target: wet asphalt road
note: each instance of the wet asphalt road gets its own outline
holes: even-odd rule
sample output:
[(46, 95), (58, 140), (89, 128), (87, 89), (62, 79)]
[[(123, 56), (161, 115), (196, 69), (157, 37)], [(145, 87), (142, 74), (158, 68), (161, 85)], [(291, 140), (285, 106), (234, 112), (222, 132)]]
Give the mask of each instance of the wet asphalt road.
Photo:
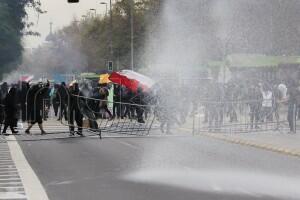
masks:
[(290, 199), (300, 199), (300, 192), (298, 188), (300, 181), (299, 175), (300, 167), (300, 159), (249, 147), (232, 144), (203, 137), (172, 137), (106, 138), (101, 141), (97, 138), (86, 137), (78, 138), (29, 141), (18, 141), (28, 161), (40, 179), (48, 195), (51, 200), (166, 200), (220, 200)]

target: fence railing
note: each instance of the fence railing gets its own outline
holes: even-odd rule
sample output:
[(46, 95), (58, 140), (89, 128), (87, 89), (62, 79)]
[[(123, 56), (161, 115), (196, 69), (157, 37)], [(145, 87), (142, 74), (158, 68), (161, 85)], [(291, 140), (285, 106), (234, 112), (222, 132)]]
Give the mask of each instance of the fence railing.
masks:
[[(65, 109), (58, 113), (61, 117), (53, 115), (53, 102), (49, 99), (45, 98), (41, 104), (39, 102), (35, 105), (43, 105), (39, 108), (26, 106), (26, 112), (31, 113), (31, 118), (26, 118), (26, 121), (38, 121), (37, 117), (41, 117), (43, 120), (60, 118), (60, 122), (63, 126), (86, 129), (98, 135), (102, 133), (128, 134), (135, 135), (148, 135), (152, 129), (160, 127), (162, 131), (175, 127), (185, 127), (192, 131), (192, 133), (210, 132), (219, 133), (235, 133), (258, 132), (270, 131), (289, 132), (291, 123), (295, 131), (299, 130), (300, 111), (299, 107), (295, 104), (292, 108), (285, 102), (272, 102), (271, 106), (263, 106), (262, 101), (252, 100), (230, 101), (210, 101), (204, 100), (190, 101), (186, 103), (179, 102), (184, 106), (151, 105), (125, 102), (115, 102), (82, 96), (71, 96), (67, 100), (58, 104), (61, 109)], [(76, 118), (70, 109), (70, 98), (76, 98), (77, 107), (77, 111), (83, 118), (83, 124), (79, 125), (70, 120)], [(3, 105), (0, 109), (1, 113), (2, 125), (4, 122), (5, 114), (5, 108)]]
[(241, 101), (202, 101), (196, 102), (196, 109), (192, 110), (193, 132), (211, 132), (234, 133), (271, 131), (276, 131), (285, 132), (289, 131), (289, 123), (293, 123), (296, 131), (297, 129), (297, 118), (298, 108), (296, 105), (292, 111), (293, 119), (288, 120), (289, 109), (287, 103), (272, 102), (272, 105), (264, 106), (263, 105), (262, 101), (252, 100), (245, 100)]
[[(155, 118), (153, 110), (153, 106), (141, 104), (137, 104), (124, 102), (112, 102), (107, 100), (103, 100), (89, 97), (75, 95), (70, 98), (76, 98), (77, 107), (76, 112), (80, 112), (83, 117), (83, 126), (78, 128), (83, 128), (88, 129), (95, 132), (102, 133), (104, 132), (109, 133), (130, 134), (135, 135), (147, 135), (150, 131), (154, 122)], [(70, 120), (61, 120), (61, 124), (68, 126), (75, 126)], [(68, 118), (70, 119), (74, 113), (72, 110), (68, 110), (71, 106), (65, 105), (68, 109), (66, 110)]]

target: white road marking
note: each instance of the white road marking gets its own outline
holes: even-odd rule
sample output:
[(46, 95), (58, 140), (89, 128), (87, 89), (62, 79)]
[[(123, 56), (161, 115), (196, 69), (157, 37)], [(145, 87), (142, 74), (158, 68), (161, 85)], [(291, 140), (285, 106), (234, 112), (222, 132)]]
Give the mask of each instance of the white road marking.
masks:
[(0, 178), (0, 181), (21, 181), (21, 179), (19, 178)]
[(120, 144), (122, 144), (131, 148), (136, 149), (140, 149), (138, 147), (127, 142), (122, 141), (114, 139), (111, 139), (114, 141)]
[(14, 190), (24, 190), (23, 186), (0, 186), (0, 189)]
[[(49, 199), (39, 179), (27, 161), (17, 141), (16, 140), (15, 136), (11, 136), (7, 139), (9, 140), (7, 143), (9, 147), (11, 153), (12, 159), (13, 160), (21, 178), (25, 191), (28, 200), (49, 200)], [(0, 198), (1, 200), (1, 196), (0, 194)], [(11, 141), (14, 140), (16, 141)]]
[(0, 192), (0, 198), (1, 200), (4, 199), (2, 200), (17, 199), (26, 199), (26, 196), (23, 194), (12, 192)]
[(6, 182), (0, 183), (0, 187), (6, 186), (9, 185), (22, 185), (22, 182), (20, 181), (14, 181), (16, 182), (12, 182), (4, 183)]
[(10, 166), (12, 165), (7, 165), (9, 166), (2, 166), (1, 165), (0, 170), (6, 171), (10, 170), (14, 170), (17, 168)]

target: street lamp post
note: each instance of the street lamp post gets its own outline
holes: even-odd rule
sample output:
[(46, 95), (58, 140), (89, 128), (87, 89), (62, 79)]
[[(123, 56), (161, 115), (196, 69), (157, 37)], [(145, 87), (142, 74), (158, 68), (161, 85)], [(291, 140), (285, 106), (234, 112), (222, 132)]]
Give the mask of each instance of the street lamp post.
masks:
[(105, 16), (107, 16), (107, 10), (108, 12), (107, 3), (105, 2), (104, 2), (99, 3), (106, 6), (106, 9)]
[(133, 19), (134, 15), (133, 17), (134, 11), (134, 0), (130, 0), (132, 1), (129, 3), (131, 3), (130, 7), (131, 7), (130, 11), (130, 15), (131, 19), (130, 18), (131, 30), (131, 69), (133, 72), (134, 68), (134, 26), (133, 22), (134, 23)]
[[(109, 38), (110, 44), (109, 43), (110, 49), (110, 61), (113, 61), (113, 36), (112, 38), (113, 30), (113, 26), (112, 11), (112, 0), (110, 0), (110, 32), (109, 36), (110, 34)], [(105, 4), (106, 6), (106, 14), (107, 12), (107, 4), (106, 2), (102, 2), (99, 4)]]
[(97, 13), (96, 9), (91, 8), (91, 9), (89, 10), (94, 12), (94, 17), (98, 16), (97, 15)]
[(87, 15), (86, 17), (86, 15), (82, 15), (83, 20), (86, 20)]
[(110, 47), (111, 61), (113, 58), (113, 40), (112, 36), (113, 32), (113, 26), (112, 11), (112, 0), (110, 0)]

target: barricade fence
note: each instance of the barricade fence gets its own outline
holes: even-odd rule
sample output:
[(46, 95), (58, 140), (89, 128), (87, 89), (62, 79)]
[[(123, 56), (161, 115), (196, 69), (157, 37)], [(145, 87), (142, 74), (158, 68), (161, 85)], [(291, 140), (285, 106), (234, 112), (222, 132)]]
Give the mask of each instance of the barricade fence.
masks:
[[(49, 133), (67, 133), (74, 129), (81, 130), (85, 130), (92, 134), (101, 136), (102, 133), (109, 133), (135, 135), (148, 135), (155, 120), (154, 110), (154, 106), (121, 102), (114, 102), (82, 96), (74, 95), (69, 95), (66, 99), (58, 103), (58, 110), (55, 112), (53, 101), (48, 98), (34, 99), (33, 102), (26, 101), (24, 109), (21, 104), (17, 104), (18, 112), (16, 115), (16, 121), (15, 128), (18, 129), (27, 127), (32, 123), (43, 123), (45, 130)], [(5, 106), (0, 104), (0, 128), (4, 126), (6, 115)], [(18, 127), (17, 121), (19, 120), (23, 121), (24, 127)], [(82, 119), (82, 123), (77, 121), (78, 115)], [(72, 105), (72, 100), (76, 99), (76, 105)], [(63, 132), (61, 128), (57, 129), (58, 126), (64, 127)], [(48, 125), (52, 123), (52, 127)]]
[[(59, 119), (61, 125), (71, 129), (74, 128), (87, 130), (101, 136), (101, 133), (109, 133), (139, 135), (148, 135), (151, 129), (159, 127), (163, 131), (168, 131), (174, 127), (180, 127), (187, 128), (194, 133), (208, 132), (221, 133), (240, 133), (253, 132), (276, 131), (284, 133), (294, 130), (295, 132), (299, 130), (300, 109), (298, 105), (290, 105), (286, 102), (278, 102), (272, 101), (272, 105), (264, 106), (261, 100), (217, 101), (195, 98), (177, 102), (167, 102), (160, 104), (159, 101), (155, 103), (143, 102), (139, 103), (111, 101), (84, 96), (72, 95), (68, 92), (66, 98), (59, 97), (59, 102), (55, 102), (58, 109), (55, 109), (53, 99), (43, 96), (43, 90), (48, 88), (41, 87), (36, 89), (33, 95), (28, 92), (25, 103), (18, 104), (20, 120), (40, 123), (41, 121), (48, 120)], [(0, 111), (0, 116), (1, 124), (4, 124), (5, 114), (5, 106), (1, 104)], [(83, 119), (82, 123), (76, 123), (78, 116)], [(76, 98), (76, 105), (71, 105)]]
[(300, 114), (297, 105), (294, 105), (292, 109), (289, 109), (289, 105), (286, 103), (272, 103), (272, 106), (263, 106), (261, 101), (253, 100), (231, 101), (216, 102), (203, 100), (193, 104), (194, 109), (192, 112), (192, 128), (194, 133), (199, 132), (239, 133), (252, 132), (277, 131), (284, 133), (290, 131), (290, 123), (294, 127), (292, 128), (295, 132), (298, 130), (298, 126), (297, 122), (299, 119)]
[[(72, 97), (77, 99), (76, 109), (66, 110), (68, 116), (66, 120), (61, 120), (61, 124), (68, 126), (73, 126), (79, 128), (83, 128), (88, 129), (91, 131), (102, 133), (115, 133), (137, 135), (148, 135), (152, 127), (155, 118), (153, 110), (153, 106), (148, 105), (128, 103), (122, 102), (114, 102), (106, 100), (97, 99), (83, 96), (73, 95)], [(77, 111), (83, 118), (83, 122), (82, 127), (74, 125), (73, 121), (76, 117)], [(70, 106), (65, 106), (69, 109), (70, 109)]]

